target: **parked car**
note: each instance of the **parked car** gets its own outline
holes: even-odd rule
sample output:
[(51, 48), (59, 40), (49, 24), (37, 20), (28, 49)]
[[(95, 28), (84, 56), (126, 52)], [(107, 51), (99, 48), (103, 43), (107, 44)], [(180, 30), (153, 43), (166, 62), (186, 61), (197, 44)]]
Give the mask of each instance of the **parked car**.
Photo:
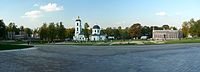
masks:
[(141, 36), (141, 38), (139, 39), (146, 40), (148, 39), (148, 36)]

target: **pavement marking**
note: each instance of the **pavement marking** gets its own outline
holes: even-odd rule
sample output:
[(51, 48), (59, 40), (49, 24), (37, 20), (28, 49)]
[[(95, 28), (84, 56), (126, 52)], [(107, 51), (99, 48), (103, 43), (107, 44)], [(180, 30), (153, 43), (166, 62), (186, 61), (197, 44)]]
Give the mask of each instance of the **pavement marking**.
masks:
[(36, 47), (32, 47), (30, 48), (20, 49), (8, 50), (4, 50), (0, 51), (1, 52), (12, 52), (21, 51), (30, 50), (39, 49)]

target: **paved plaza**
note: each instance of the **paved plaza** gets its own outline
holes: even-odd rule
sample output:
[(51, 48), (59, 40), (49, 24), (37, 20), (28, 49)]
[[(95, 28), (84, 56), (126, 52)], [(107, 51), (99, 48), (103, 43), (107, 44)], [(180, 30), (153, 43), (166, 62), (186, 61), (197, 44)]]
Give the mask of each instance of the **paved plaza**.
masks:
[(79, 46), (57, 45), (39, 45), (35, 46), (36, 49), (25, 50), (11, 51), (1, 51), (0, 54), (0, 72), (199, 72), (200, 70), (200, 44), (198, 43), (196, 44), (183, 44), (161, 45), (155, 45), (127, 46)]

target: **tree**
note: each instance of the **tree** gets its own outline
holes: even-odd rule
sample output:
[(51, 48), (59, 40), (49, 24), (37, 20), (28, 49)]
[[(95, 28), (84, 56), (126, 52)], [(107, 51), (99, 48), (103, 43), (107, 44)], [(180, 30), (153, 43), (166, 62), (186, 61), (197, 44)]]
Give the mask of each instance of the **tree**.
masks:
[(122, 34), (123, 36), (123, 30), (121, 26), (118, 27), (119, 35), (119, 39), (122, 39), (123, 38)]
[(124, 30), (123, 28), (122, 34), (122, 38), (125, 40), (126, 39), (130, 39), (131, 37), (129, 34), (129, 28), (127, 26)]
[(48, 40), (52, 42), (53, 42), (56, 37), (56, 28), (54, 23), (50, 23), (48, 27)]
[(114, 36), (113, 31), (114, 30), (110, 27), (107, 27), (105, 31), (106, 35), (110, 36)]
[(58, 37), (60, 40), (64, 40), (65, 38), (65, 28), (63, 24), (62, 23), (61, 21), (58, 27)]
[(133, 24), (129, 29), (129, 33), (132, 38), (139, 38), (141, 35), (141, 31), (142, 27), (141, 24), (137, 23), (135, 24)]
[(73, 38), (75, 32), (75, 29), (73, 28), (68, 28), (67, 30), (66, 28), (65, 34), (66, 38), (74, 39)]
[(89, 41), (89, 37), (90, 33), (88, 27), (89, 29), (89, 24), (87, 23), (85, 23), (84, 28), (84, 34), (85, 36)]
[(26, 38), (31, 38), (32, 30), (30, 28), (26, 28), (24, 29), (26, 36)]
[(156, 26), (152, 26), (150, 27), (154, 30), (163, 30), (163, 28), (161, 27)]
[(6, 37), (6, 26), (4, 22), (2, 21), (4, 20), (0, 20), (0, 39), (5, 39)]
[(183, 22), (182, 27), (182, 29), (183, 37), (187, 37), (189, 34), (189, 28), (190, 30), (189, 23), (187, 22)]
[(113, 34), (116, 39), (120, 39), (120, 33), (118, 29), (114, 28), (113, 30)]
[(15, 25), (16, 24), (11, 22), (8, 26), (7, 29), (10, 39), (14, 39), (14, 35), (16, 34), (17, 30), (17, 26)]
[(42, 27), (39, 28), (39, 33), (40, 39), (46, 41), (48, 37), (48, 27), (46, 23), (43, 23)]
[(169, 25), (164, 25), (161, 27), (165, 30), (169, 30), (170, 29)]
[(143, 26), (141, 32), (142, 35), (145, 36), (151, 37), (152, 33), (152, 31), (151, 27), (145, 26)]
[(179, 30), (175, 27), (170, 27), (170, 29), (175, 30)]

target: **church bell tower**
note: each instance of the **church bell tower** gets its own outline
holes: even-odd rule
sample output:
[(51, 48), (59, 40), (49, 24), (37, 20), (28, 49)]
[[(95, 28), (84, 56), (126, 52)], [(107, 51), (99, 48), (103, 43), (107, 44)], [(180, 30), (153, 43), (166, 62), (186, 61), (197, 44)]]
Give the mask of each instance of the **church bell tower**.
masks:
[(82, 29), (81, 20), (79, 16), (78, 16), (75, 22), (75, 36), (77, 36), (81, 33)]

